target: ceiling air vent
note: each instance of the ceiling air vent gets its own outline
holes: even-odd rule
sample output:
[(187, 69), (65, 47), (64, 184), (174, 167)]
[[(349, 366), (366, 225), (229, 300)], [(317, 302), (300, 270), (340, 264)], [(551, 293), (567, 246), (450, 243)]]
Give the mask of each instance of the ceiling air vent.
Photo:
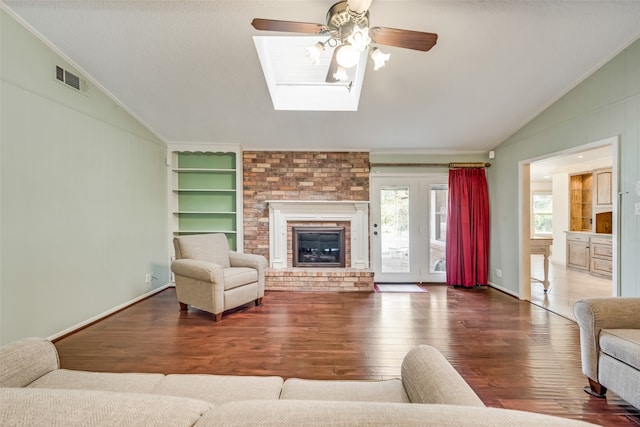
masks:
[(89, 86), (87, 80), (83, 79), (76, 75), (56, 65), (55, 78), (62, 83), (82, 93), (87, 93)]

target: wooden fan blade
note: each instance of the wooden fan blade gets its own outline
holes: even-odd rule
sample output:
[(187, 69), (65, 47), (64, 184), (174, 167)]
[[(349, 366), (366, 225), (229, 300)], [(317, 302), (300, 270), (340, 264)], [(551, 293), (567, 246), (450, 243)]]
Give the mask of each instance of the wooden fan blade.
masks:
[(379, 27), (374, 27), (370, 29), (369, 34), (374, 43), (422, 51), (428, 51), (436, 44), (438, 35), (434, 33), (430, 33), (408, 30)]
[(272, 31), (289, 32), (315, 34), (320, 34), (326, 31), (326, 26), (320, 24), (314, 23), (265, 19), (255, 18), (251, 24), (255, 29), (260, 30)]
[(328, 83), (335, 83), (339, 81), (338, 79), (334, 77), (334, 75), (338, 70), (337, 53), (337, 49), (334, 49), (334, 52), (332, 58), (325, 81)]

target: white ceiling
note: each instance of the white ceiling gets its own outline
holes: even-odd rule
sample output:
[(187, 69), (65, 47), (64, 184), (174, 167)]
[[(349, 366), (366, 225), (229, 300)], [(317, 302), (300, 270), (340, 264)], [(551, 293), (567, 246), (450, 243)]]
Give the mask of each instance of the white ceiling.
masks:
[(550, 182), (554, 174), (586, 172), (605, 167), (612, 167), (614, 154), (613, 148), (610, 144), (606, 146), (579, 151), (572, 151), (571, 153), (563, 154), (530, 163), (530, 180), (533, 182), (542, 182), (546, 181)]
[(252, 38), (256, 35), (284, 35), (253, 30), (250, 23), (254, 17), (323, 23), (332, 0), (261, 1), (239, 0), (193, 1), (157, 0), (101, 1), (83, 0), (1, 0), (4, 5), (72, 61), (92, 81), (101, 86), (166, 142), (217, 142), (241, 144), (245, 149), (356, 150), (450, 153), (457, 152), (484, 152), (494, 147), (640, 36), (640, 1), (634, 0), (511, 0), (374, 0), (370, 10), (371, 25), (439, 33), (438, 44), (428, 53), (390, 47), (391, 58), (384, 69), (374, 72), (369, 63), (357, 112), (274, 111)]

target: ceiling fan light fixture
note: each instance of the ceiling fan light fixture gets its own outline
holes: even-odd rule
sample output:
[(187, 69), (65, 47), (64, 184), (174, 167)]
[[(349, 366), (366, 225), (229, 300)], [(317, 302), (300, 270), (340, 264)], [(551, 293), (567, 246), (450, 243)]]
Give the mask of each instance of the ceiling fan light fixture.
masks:
[(333, 75), (334, 78), (342, 82), (346, 82), (349, 78), (347, 71), (344, 67), (340, 66), (339, 65), (336, 71)]
[(359, 59), (359, 51), (350, 44), (342, 44), (335, 49), (336, 60), (339, 66), (345, 69), (352, 68), (358, 63)]
[(304, 22), (254, 18), (252, 25), (259, 30), (294, 32), (310, 34), (322, 34), (328, 36), (327, 40), (307, 49), (310, 59), (314, 64), (318, 64), (322, 52), (327, 45), (334, 50), (325, 80), (326, 83), (335, 83), (339, 81), (344, 81), (343, 71), (365, 70), (364, 66), (354, 67), (360, 63), (361, 56), (364, 63), (367, 52), (374, 63), (374, 71), (384, 67), (391, 55), (384, 53), (371, 44), (392, 46), (426, 52), (436, 45), (438, 34), (418, 31), (370, 26), (369, 10), (372, 0), (340, 0), (327, 11), (326, 25)]
[(347, 37), (347, 42), (356, 49), (360, 51), (364, 50), (368, 47), (372, 40), (369, 35), (369, 28), (362, 28), (355, 26), (352, 33)]
[(348, 8), (355, 13), (359, 14), (366, 13), (370, 6), (372, 2), (372, 0), (349, 0), (348, 3)]
[(376, 71), (385, 66), (386, 62), (390, 58), (390, 54), (386, 53), (386, 54), (381, 51), (381, 50), (377, 48), (373, 48), (370, 53), (370, 57), (374, 62), (374, 70), (377, 70)]
[(322, 42), (318, 42), (312, 46), (306, 47), (305, 49), (307, 53), (307, 55), (311, 63), (315, 64), (313, 65), (318, 65), (320, 56), (324, 51), (324, 45)]

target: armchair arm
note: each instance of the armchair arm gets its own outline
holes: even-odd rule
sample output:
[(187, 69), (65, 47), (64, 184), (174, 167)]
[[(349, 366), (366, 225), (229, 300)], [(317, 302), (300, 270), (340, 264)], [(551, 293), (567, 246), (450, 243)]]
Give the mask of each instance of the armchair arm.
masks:
[(229, 255), (230, 259), (230, 263), (232, 267), (248, 267), (257, 269), (259, 271), (264, 271), (267, 266), (267, 262), (265, 257), (261, 255), (240, 253), (236, 252), (230, 252)]
[(223, 271), (221, 266), (217, 264), (201, 260), (185, 259), (176, 259), (171, 264), (171, 270), (176, 275), (182, 276), (197, 280), (213, 283), (218, 283), (223, 284), (224, 280)]
[(601, 329), (640, 329), (640, 298), (606, 297), (604, 298), (584, 298), (577, 301), (573, 307), (575, 316), (580, 329), (582, 371), (590, 379), (598, 381), (598, 362), (600, 350), (599, 337)]
[(230, 265), (233, 267), (246, 267), (255, 268), (258, 272), (258, 298), (264, 297), (265, 291), (265, 273), (267, 266), (267, 261), (264, 256), (255, 254), (248, 254), (231, 251), (229, 254), (230, 260)]

